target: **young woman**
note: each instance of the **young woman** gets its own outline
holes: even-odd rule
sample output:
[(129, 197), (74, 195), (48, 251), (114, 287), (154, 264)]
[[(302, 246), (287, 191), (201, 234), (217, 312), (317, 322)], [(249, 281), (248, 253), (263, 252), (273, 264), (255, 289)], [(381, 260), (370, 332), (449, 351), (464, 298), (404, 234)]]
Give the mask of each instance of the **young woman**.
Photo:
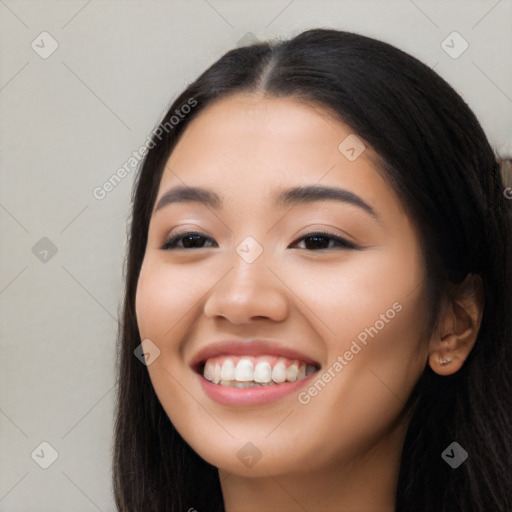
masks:
[(495, 154), (475, 116), (458, 94), (427, 66), (393, 46), (355, 33), (319, 29), (307, 31), (287, 41), (258, 44), (230, 51), (208, 69), (176, 99), (152, 138), (135, 186), (127, 262), (124, 313), (119, 336), (119, 387), (114, 456), (114, 487), (118, 509), (124, 512), (159, 511), (292, 511), (401, 512), (510, 511), (510, 478), (511, 246), (510, 200), (505, 197)]

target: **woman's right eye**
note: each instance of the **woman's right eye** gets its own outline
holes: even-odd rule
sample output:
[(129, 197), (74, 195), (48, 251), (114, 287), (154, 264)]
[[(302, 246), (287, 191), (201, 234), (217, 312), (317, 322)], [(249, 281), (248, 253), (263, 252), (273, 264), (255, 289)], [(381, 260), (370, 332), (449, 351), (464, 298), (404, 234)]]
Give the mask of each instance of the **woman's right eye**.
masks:
[[(177, 234), (169, 238), (166, 243), (160, 248), (164, 250), (187, 249), (200, 249), (204, 248), (201, 243), (202, 240), (207, 240), (212, 241), (216, 244), (213, 239), (201, 233), (197, 232), (186, 232)], [(183, 242), (180, 246), (179, 242)]]

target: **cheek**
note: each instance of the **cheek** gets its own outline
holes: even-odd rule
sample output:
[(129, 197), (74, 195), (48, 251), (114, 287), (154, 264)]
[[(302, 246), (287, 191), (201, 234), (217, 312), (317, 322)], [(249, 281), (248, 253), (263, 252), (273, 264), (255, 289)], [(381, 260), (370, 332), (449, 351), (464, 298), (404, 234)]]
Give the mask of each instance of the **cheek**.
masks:
[[(183, 385), (190, 378), (189, 369), (180, 364), (180, 344), (187, 335), (187, 327), (193, 320), (195, 314), (194, 305), (197, 301), (197, 291), (193, 275), (185, 273), (178, 267), (146, 258), (142, 266), (137, 286), (135, 305), (137, 321), (141, 340), (150, 339), (160, 350), (159, 355), (147, 368), (153, 388), (162, 406), (177, 428), (187, 436), (196, 418), (205, 413), (197, 405), (199, 398), (195, 396), (198, 391), (185, 389)], [(215, 432), (215, 424), (208, 427)]]
[(153, 272), (148, 272), (143, 264), (138, 282), (135, 302), (136, 316), (141, 340), (148, 338), (152, 339), (157, 338), (163, 327), (163, 311), (164, 305), (168, 303), (169, 295), (167, 287), (161, 285), (157, 275)]
[(197, 285), (194, 281), (194, 275), (184, 273), (179, 267), (152, 260), (147, 258), (143, 263), (138, 281), (135, 304), (137, 321), (141, 338), (169, 339), (174, 337), (170, 332), (191, 310), (197, 295)]
[(308, 319), (314, 328), (329, 345), (329, 350), (333, 347), (343, 349), (344, 340), (353, 339), (360, 335), (364, 338), (366, 329), (376, 325), (378, 331), (384, 330), (389, 331), (388, 324), (395, 322), (395, 318), (401, 317), (398, 322), (402, 321), (405, 313), (399, 313), (397, 309), (410, 309), (406, 305), (418, 299), (411, 307), (416, 310), (409, 315), (416, 315), (415, 322), (418, 329), (423, 320), (426, 310), (417, 293), (423, 291), (424, 271), (420, 254), (413, 248), (408, 252), (404, 245), (391, 247), (385, 250), (371, 249), (365, 252), (354, 252), (340, 253), (336, 260), (315, 262), (298, 259), (287, 265), (281, 265), (275, 269), (284, 283), (288, 283), (294, 294), (299, 300), (294, 301), (303, 317)]
[[(316, 380), (299, 395), (300, 408), (295, 418), (296, 425), (289, 424), (290, 429), (288, 433), (296, 442), (300, 442), (292, 426), (306, 445), (311, 445), (315, 461), (335, 460), (346, 455), (356, 456), (365, 451), (379, 439), (383, 438), (401, 414), (412, 391), (426, 364), (426, 353), (420, 342), (417, 324), (422, 302), (421, 297), (411, 297), (401, 303), (402, 309), (396, 308), (394, 317), (376, 325), (372, 313), (365, 318), (346, 317), (345, 327), (341, 321), (337, 323), (337, 336), (329, 338), (329, 361)], [(364, 333), (359, 339), (357, 333)], [(358, 323), (357, 329), (352, 323)], [(313, 437), (317, 441), (312, 444)]]
[[(302, 401), (316, 418), (323, 418), (319, 425), (330, 425), (337, 421), (342, 431), (351, 432), (358, 437), (350, 426), (356, 425), (376, 426), (389, 424), (404, 406), (427, 361), (427, 344), (421, 339), (428, 306), (424, 297), (424, 271), (419, 254), (411, 250), (409, 258), (403, 250), (396, 253), (369, 252), (342, 265), (327, 267), (320, 266), (314, 271), (296, 273), (302, 277), (295, 281), (294, 291), (305, 303), (304, 313), (324, 340), (327, 358), (323, 363), (326, 384), (316, 381), (316, 387), (307, 389)], [(286, 282), (291, 282), (291, 274), (282, 278)], [(330, 430), (322, 428), (326, 436)]]

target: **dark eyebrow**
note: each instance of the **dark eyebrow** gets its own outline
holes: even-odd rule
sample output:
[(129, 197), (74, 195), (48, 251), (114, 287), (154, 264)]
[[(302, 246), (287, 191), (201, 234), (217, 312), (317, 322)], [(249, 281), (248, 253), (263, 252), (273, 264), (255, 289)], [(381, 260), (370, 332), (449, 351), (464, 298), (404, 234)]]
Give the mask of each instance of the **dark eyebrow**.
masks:
[[(380, 220), (373, 208), (357, 195), (345, 189), (323, 186), (311, 185), (307, 186), (295, 187), (278, 192), (274, 197), (275, 203), (280, 206), (289, 207), (293, 205), (310, 203), (323, 200), (335, 200), (354, 205), (362, 209), (376, 219)], [(217, 194), (210, 190), (201, 187), (179, 186), (171, 189), (164, 194), (160, 199), (154, 211), (154, 213), (170, 203), (196, 201), (214, 209), (219, 209), (222, 203), (221, 199)]]
[(166, 205), (173, 203), (197, 201), (214, 209), (219, 209), (221, 204), (221, 199), (217, 194), (207, 189), (199, 187), (183, 186), (178, 186), (167, 191), (160, 199), (153, 213), (155, 213)]
[(279, 192), (275, 198), (276, 203), (283, 206), (289, 206), (299, 204), (306, 204), (317, 201), (326, 200), (334, 200), (354, 205), (362, 209), (377, 220), (380, 220), (374, 209), (367, 203), (357, 195), (347, 190), (339, 188), (313, 185), (292, 188)]

